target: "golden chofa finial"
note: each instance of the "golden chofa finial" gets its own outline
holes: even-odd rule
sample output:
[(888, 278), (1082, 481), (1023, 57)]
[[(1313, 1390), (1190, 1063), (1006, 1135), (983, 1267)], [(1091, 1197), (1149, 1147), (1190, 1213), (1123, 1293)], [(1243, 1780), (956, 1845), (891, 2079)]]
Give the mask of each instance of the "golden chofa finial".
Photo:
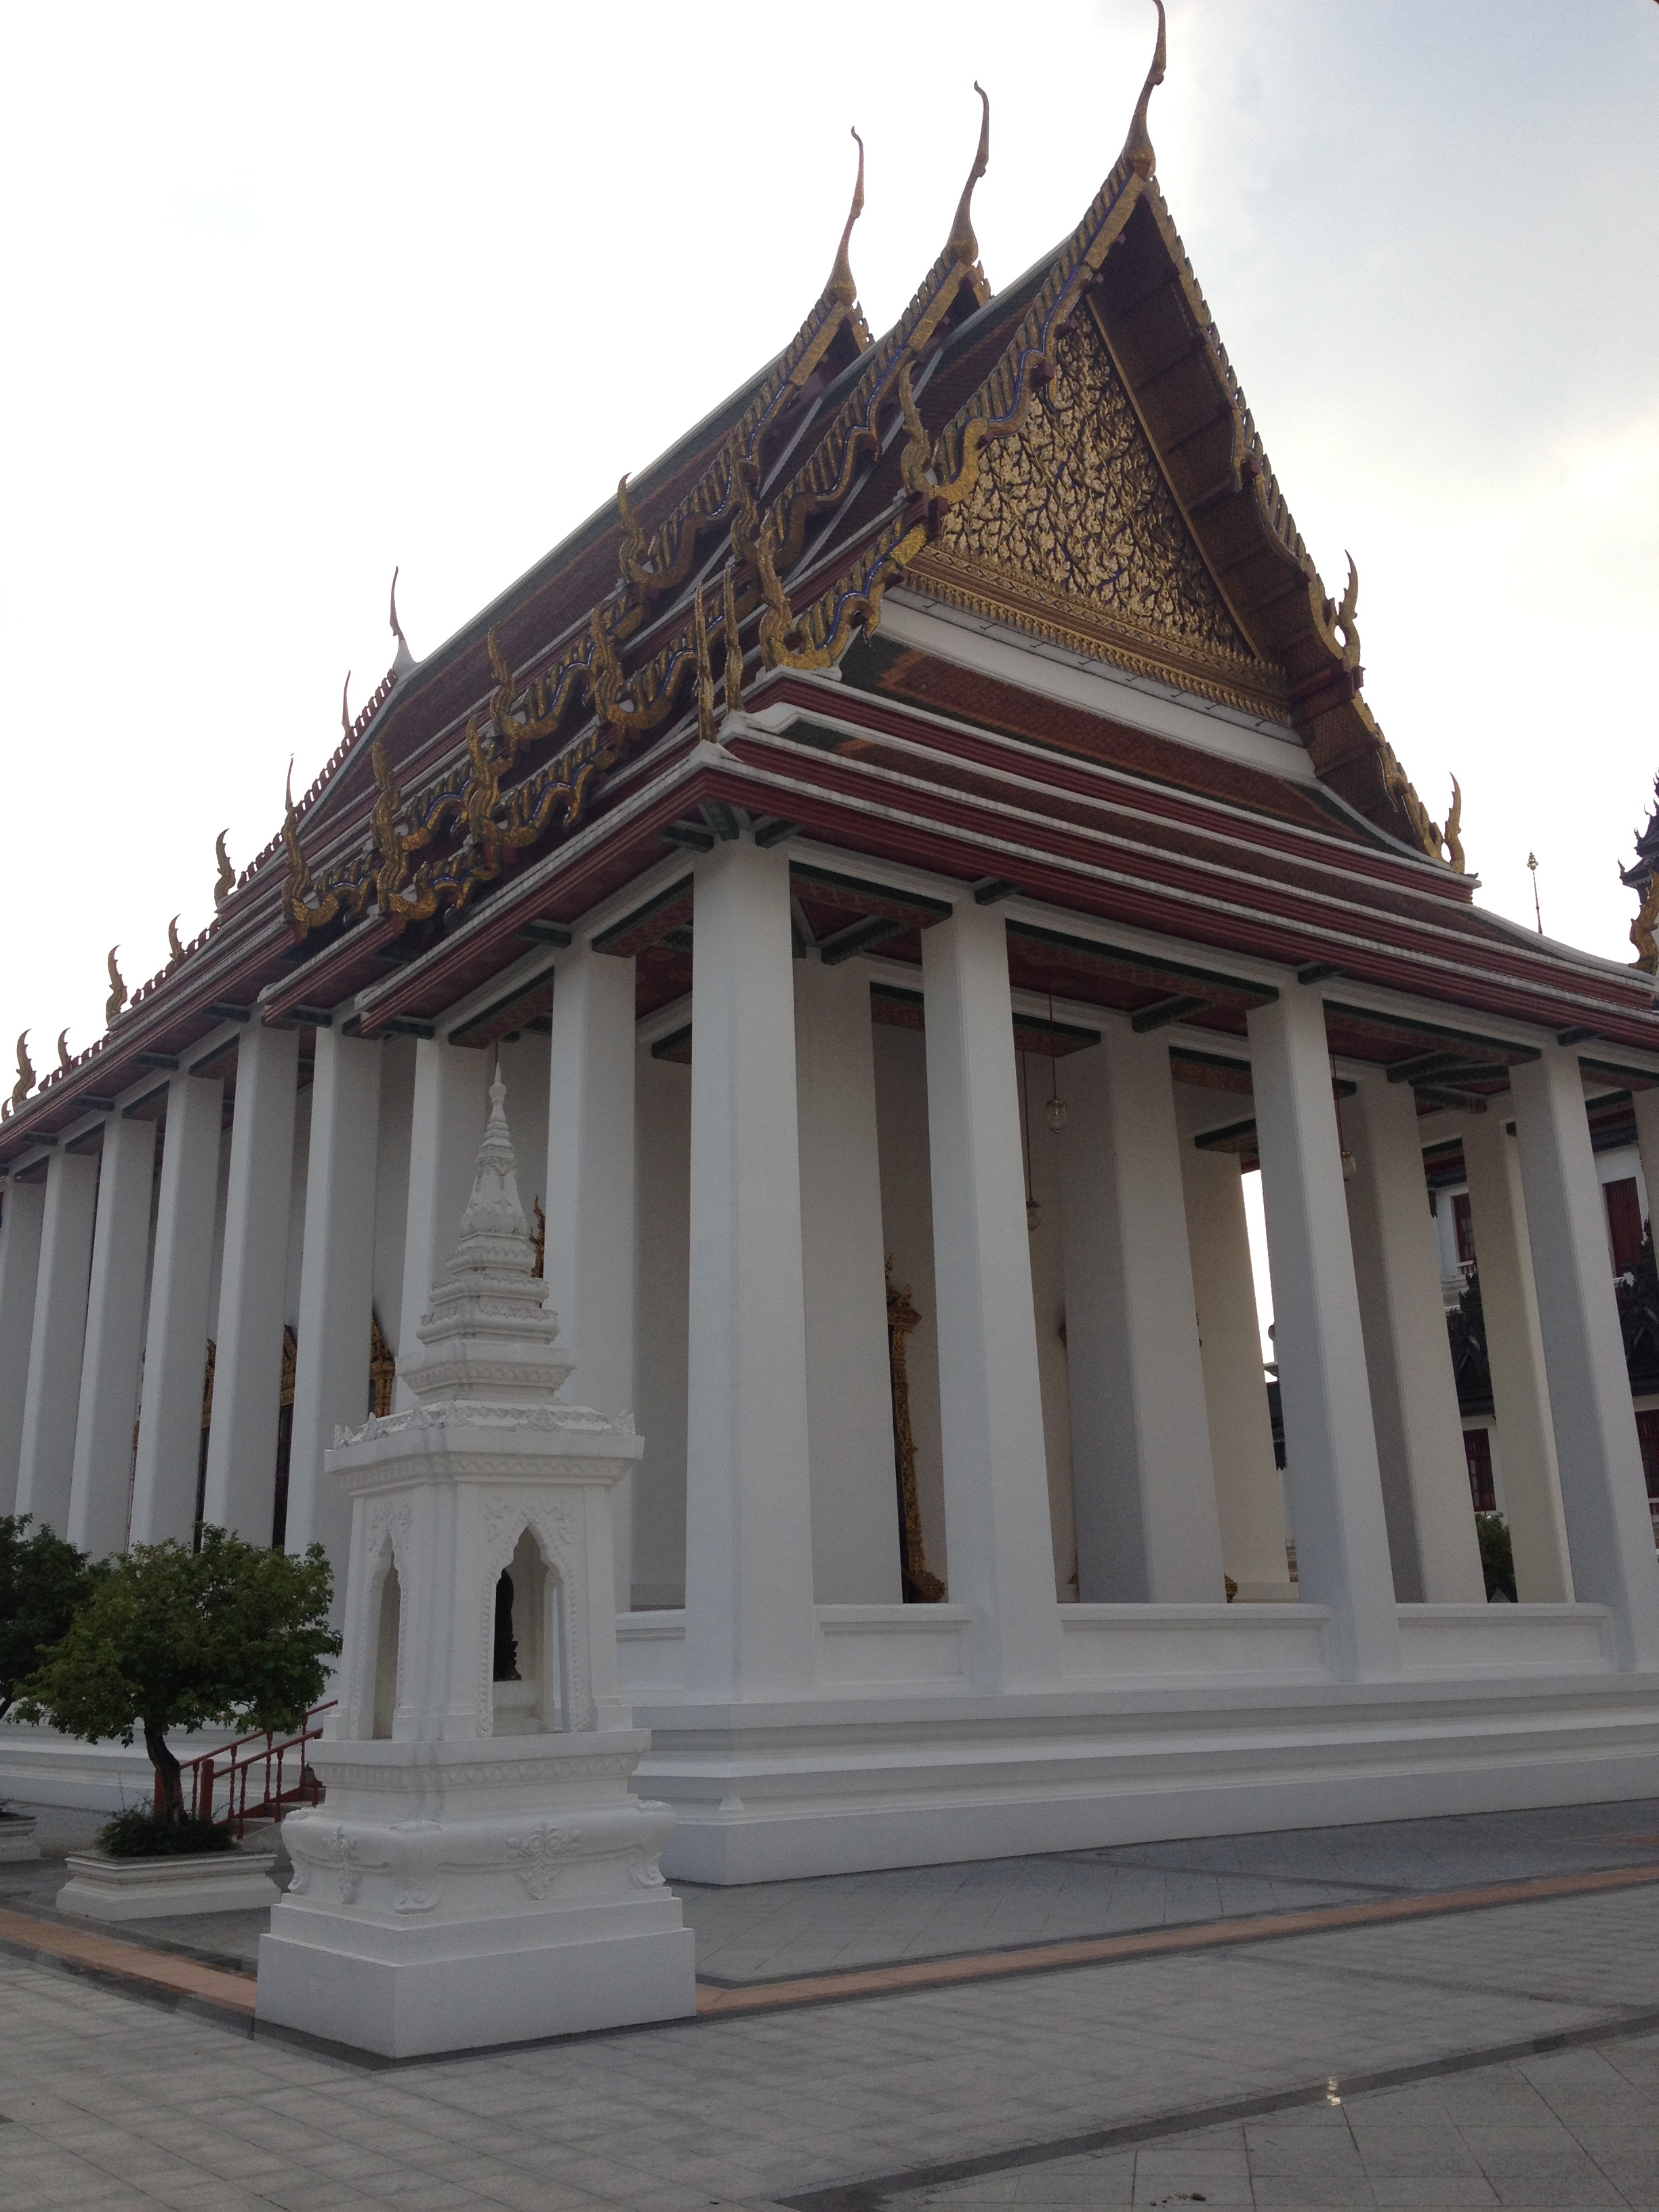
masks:
[(854, 127), (850, 132), (859, 147), (858, 168), (853, 198), (835, 261), (825, 290), (843, 305), (851, 307), (856, 300), (856, 288), (850, 265), (850, 240), (854, 228), (865, 206), (865, 152), (863, 141)]
[(1139, 96), (1120, 159), (1144, 178), (1150, 178), (1155, 171), (1156, 157), (1149, 133), (1148, 113), (1152, 93), (1164, 79), (1166, 66), (1166, 28), (1164, 0), (1154, 0), (1158, 17), (1158, 28), (1152, 65)]
[(34, 1085), (36, 1076), (27, 1049), (27, 1040), (30, 1031), (26, 1030), (18, 1038), (16, 1047), (17, 1079), (11, 1094), (11, 1103), (14, 1109), (21, 1105)]
[(945, 252), (952, 260), (972, 270), (978, 269), (979, 249), (971, 219), (971, 203), (975, 185), (988, 167), (989, 142), (989, 98), (976, 81), (974, 88), (982, 101), (981, 125), (975, 159), (960, 199)]
[(218, 868), (213, 895), (216, 909), (222, 907), (235, 887), (235, 872), (228, 858), (226, 845), (228, 829), (220, 832), (216, 840), (215, 853)]
[(107, 971), (111, 988), (105, 1008), (106, 1024), (113, 1022), (127, 1002), (127, 988), (118, 969), (116, 958), (118, 946), (112, 946), (107, 956)]
[(353, 734), (352, 726), (349, 711), (349, 690), (351, 672), (348, 671), (343, 689), (341, 708), (341, 717), (343, 730), (345, 738), (349, 741)]
[(396, 587), (399, 569), (395, 566), (390, 592), (390, 626), (397, 643), (392, 674), (398, 678), (414, 668), (417, 663), (399, 623), (396, 600)]
[(57, 1048), (60, 1072), (66, 1073), (71, 1072), (74, 1065), (73, 1058), (68, 1050), (67, 1042), (68, 1031), (66, 1028), (60, 1031), (57, 1042)]
[(170, 957), (172, 964), (176, 964), (185, 957), (185, 947), (179, 936), (177, 924), (179, 918), (176, 914), (167, 925), (167, 937)]

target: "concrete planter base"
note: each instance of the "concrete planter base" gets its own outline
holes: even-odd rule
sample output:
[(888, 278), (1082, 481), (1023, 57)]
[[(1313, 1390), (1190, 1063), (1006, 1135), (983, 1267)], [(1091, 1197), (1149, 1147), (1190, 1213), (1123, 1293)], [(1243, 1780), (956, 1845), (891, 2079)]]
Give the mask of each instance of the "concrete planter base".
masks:
[(54, 1900), (59, 1911), (109, 1922), (264, 1908), (274, 1904), (281, 1893), (271, 1878), (276, 1852), (232, 1852), (119, 1859), (98, 1854), (72, 1855), (65, 1860), (70, 1878)]
[(0, 1814), (0, 1863), (39, 1860), (40, 1853), (36, 1835), (37, 1818), (31, 1814)]

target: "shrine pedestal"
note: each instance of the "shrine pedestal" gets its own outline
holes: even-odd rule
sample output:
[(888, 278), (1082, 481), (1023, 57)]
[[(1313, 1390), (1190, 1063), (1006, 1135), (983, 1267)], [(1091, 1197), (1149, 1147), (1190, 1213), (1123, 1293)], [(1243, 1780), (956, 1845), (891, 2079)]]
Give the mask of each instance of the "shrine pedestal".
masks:
[(433, 1743), (320, 1743), (313, 1753), (326, 1802), (290, 1815), (283, 1826), (295, 1876), (259, 1947), (258, 2016), (390, 2057), (410, 2057), (690, 2014), (695, 2008), (693, 1937), (656, 1864), (674, 1822), (669, 1808), (631, 1797), (628, 1779), (651, 1741), (647, 1731), (619, 1731)]

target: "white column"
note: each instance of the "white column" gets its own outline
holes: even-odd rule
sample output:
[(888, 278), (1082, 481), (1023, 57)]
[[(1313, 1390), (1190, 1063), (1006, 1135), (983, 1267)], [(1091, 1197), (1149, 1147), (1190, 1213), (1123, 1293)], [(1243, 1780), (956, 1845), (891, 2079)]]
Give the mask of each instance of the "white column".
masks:
[(694, 1697), (750, 1698), (805, 1692), (815, 1674), (811, 1544), (793, 973), (787, 855), (782, 848), (765, 852), (746, 841), (720, 845), (696, 862), (694, 948), (687, 1498), (686, 1652), (688, 1685)]
[(1519, 1150), (1505, 1129), (1505, 1101), (1498, 1100), (1491, 1112), (1467, 1118), (1462, 1132), (1479, 1284), (1518, 1598), (1522, 1602), (1571, 1602), (1574, 1594), (1520, 1175)]
[(135, 1544), (191, 1537), (195, 1508), (219, 1170), (223, 1086), (222, 1080), (179, 1074), (169, 1082), (132, 1499), (131, 1536)]
[(1485, 1594), (1439, 1273), (1413, 1091), (1377, 1071), (1363, 1076), (1347, 1109), (1357, 1165), (1348, 1195), (1370, 1389), (1397, 1598), (1403, 1601), (1482, 1602)]
[(272, 1529), (298, 1063), (298, 1032), (253, 1023), (243, 1030), (239, 1047), (216, 1345), (215, 1397), (204, 1491), (204, 1519), (261, 1545), (270, 1545)]
[(1126, 1021), (1108, 1018), (1102, 1045), (1067, 1060), (1068, 1121), (1062, 1135), (1065, 1296), (1079, 1599), (1083, 1601), (1223, 1602), (1222, 1556), (1167, 1040), (1158, 1033), (1138, 1036)]
[(794, 963), (796, 1035), (814, 1591), (819, 1603), (897, 1603), (902, 1597), (874, 1068), (868, 971), (858, 959), (826, 967), (816, 952)]
[(951, 1601), (976, 1608), (975, 1671), (982, 1688), (1011, 1691), (1058, 1682), (1061, 1662), (1022, 1163), (1021, 1136), (1005, 927), (996, 910), (969, 903), (922, 934), (927, 1065), (944, 1485)]
[(305, 1222), (299, 1297), (286, 1545), (293, 1552), (321, 1541), (334, 1567), (337, 1609), (343, 1604), (351, 1520), (350, 1501), (341, 1486), (324, 1472), (323, 1456), (337, 1427), (361, 1427), (368, 1413), (374, 1234), (383, 1043), (344, 1036), (332, 1028), (317, 1030), (307, 1161)]
[[(1200, 1148), (1192, 1139), (1200, 1119), (1190, 1111), (1177, 1117), (1182, 1130), (1182, 1174), (1223, 1565), (1242, 1601), (1293, 1601), (1298, 1594), (1288, 1577), (1283, 1497), (1273, 1443), (1240, 1164), (1236, 1153)], [(1213, 1103), (1214, 1093), (1196, 1095)]]
[(27, 1389), (24, 1401), (16, 1510), (62, 1534), (67, 1531), (99, 1170), (97, 1157), (54, 1152), (48, 1168)]
[(125, 1544), (155, 1173), (155, 1123), (115, 1115), (104, 1127), (67, 1534), (70, 1541), (97, 1558), (121, 1549)]
[(6, 1182), (0, 1217), (0, 1513), (14, 1510), (19, 1467), (45, 1200), (44, 1182), (24, 1184), (14, 1180)]
[(1284, 997), (1248, 1016), (1286, 1447), (1286, 1465), (1301, 1597), (1332, 1607), (1339, 1666), (1349, 1679), (1384, 1678), (1400, 1673), (1400, 1641), (1322, 1002), (1310, 990), (1293, 987)]
[(1550, 1045), (1539, 1060), (1514, 1069), (1511, 1082), (1528, 1220), (1573, 1582), (1577, 1598), (1609, 1607), (1620, 1663), (1629, 1668), (1659, 1667), (1659, 1577), (1607, 1245), (1605, 1218), (1576, 1054)]
[[(550, 1307), (560, 1318), (560, 1343), (578, 1362), (561, 1395), (612, 1417), (635, 1412), (634, 1354), (635, 1317), (635, 964), (634, 959), (596, 953), (585, 945), (573, 948), (557, 963), (551, 1026), (547, 1137), (544, 1269)], [(634, 1471), (631, 1466), (611, 1492), (617, 1610), (630, 1609)]]
[(401, 1377), (401, 1369), (419, 1356), (416, 1330), (452, 1251), (471, 1189), (474, 1162), (487, 1116), (487, 1087), (494, 1069), (490, 1054), (433, 1039), (417, 1041), (410, 1132), (409, 1180), (399, 1328), (395, 1349), (399, 1371), (394, 1401), (399, 1410), (416, 1402)]

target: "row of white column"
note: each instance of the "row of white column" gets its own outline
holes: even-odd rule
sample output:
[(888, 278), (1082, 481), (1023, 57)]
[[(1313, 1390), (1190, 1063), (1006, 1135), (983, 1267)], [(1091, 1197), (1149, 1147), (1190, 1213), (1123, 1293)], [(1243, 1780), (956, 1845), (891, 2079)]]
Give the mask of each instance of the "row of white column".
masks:
[[(799, 1693), (815, 1677), (815, 1595), (899, 1595), (882, 1292), (883, 1243), (866, 977), (793, 957), (787, 855), (742, 840), (696, 862), (686, 1487), (686, 1645), (689, 1687), (712, 1701)], [(1248, 1595), (1283, 1590), (1282, 1519), (1266, 1430), (1236, 1163), (1195, 1150), (1176, 1110), (1166, 1042), (1111, 1020), (1102, 1047), (1068, 1060), (1064, 1218), (1066, 1322), (1080, 1595), (1086, 1601), (1219, 1601), (1224, 1559)], [(1410, 1089), (1366, 1078), (1352, 1106), (1359, 1174), (1346, 1188), (1320, 999), (1293, 986), (1249, 1024), (1301, 1596), (1331, 1607), (1340, 1664), (1354, 1678), (1399, 1672), (1398, 1599), (1478, 1600), (1482, 1592)], [(170, 1083), (149, 1283), (155, 1127), (114, 1117), (101, 1156), (54, 1155), (44, 1187), (12, 1186), (0, 1226), (0, 1455), (15, 1451), (17, 1503), (96, 1553), (116, 1547), (131, 1536), (186, 1535), (194, 1509), (222, 1113), (221, 1082), (181, 1073)], [(965, 902), (923, 935), (927, 1107), (943, 1472), (951, 1599), (975, 1609), (977, 1680), (1002, 1691), (1058, 1682), (1060, 1648), (1005, 930), (997, 912)], [(1514, 1080), (1525, 1217), (1543, 1372), (1528, 1378), (1557, 1464), (1531, 1486), (1504, 1430), (1518, 1560), (1559, 1557), (1538, 1593), (1606, 1601), (1624, 1665), (1659, 1664), (1659, 1594), (1576, 1060), (1553, 1048)], [(549, 1297), (580, 1358), (572, 1393), (611, 1413), (635, 1403), (634, 963), (576, 948), (561, 959), (553, 1017), (547, 1156)], [(343, 1555), (348, 1516), (321, 1466), (335, 1427), (362, 1421), (369, 1352), (381, 1048), (324, 1029), (317, 1034), (297, 1335), (287, 1540)], [(280, 1377), (283, 1289), (298, 1059), (295, 1035), (251, 1024), (240, 1038), (223, 1241), (205, 1517), (268, 1537)], [(434, 1039), (416, 1046), (399, 1341), (411, 1344), (463, 1208), (481, 1120), (481, 1056)], [(1510, 1173), (1494, 1115), (1467, 1138), (1490, 1317), (1510, 1293), (1492, 1179)], [(617, 1546), (619, 1605), (629, 1604), (627, 1498)], [(142, 1335), (143, 1416), (131, 1455)]]

